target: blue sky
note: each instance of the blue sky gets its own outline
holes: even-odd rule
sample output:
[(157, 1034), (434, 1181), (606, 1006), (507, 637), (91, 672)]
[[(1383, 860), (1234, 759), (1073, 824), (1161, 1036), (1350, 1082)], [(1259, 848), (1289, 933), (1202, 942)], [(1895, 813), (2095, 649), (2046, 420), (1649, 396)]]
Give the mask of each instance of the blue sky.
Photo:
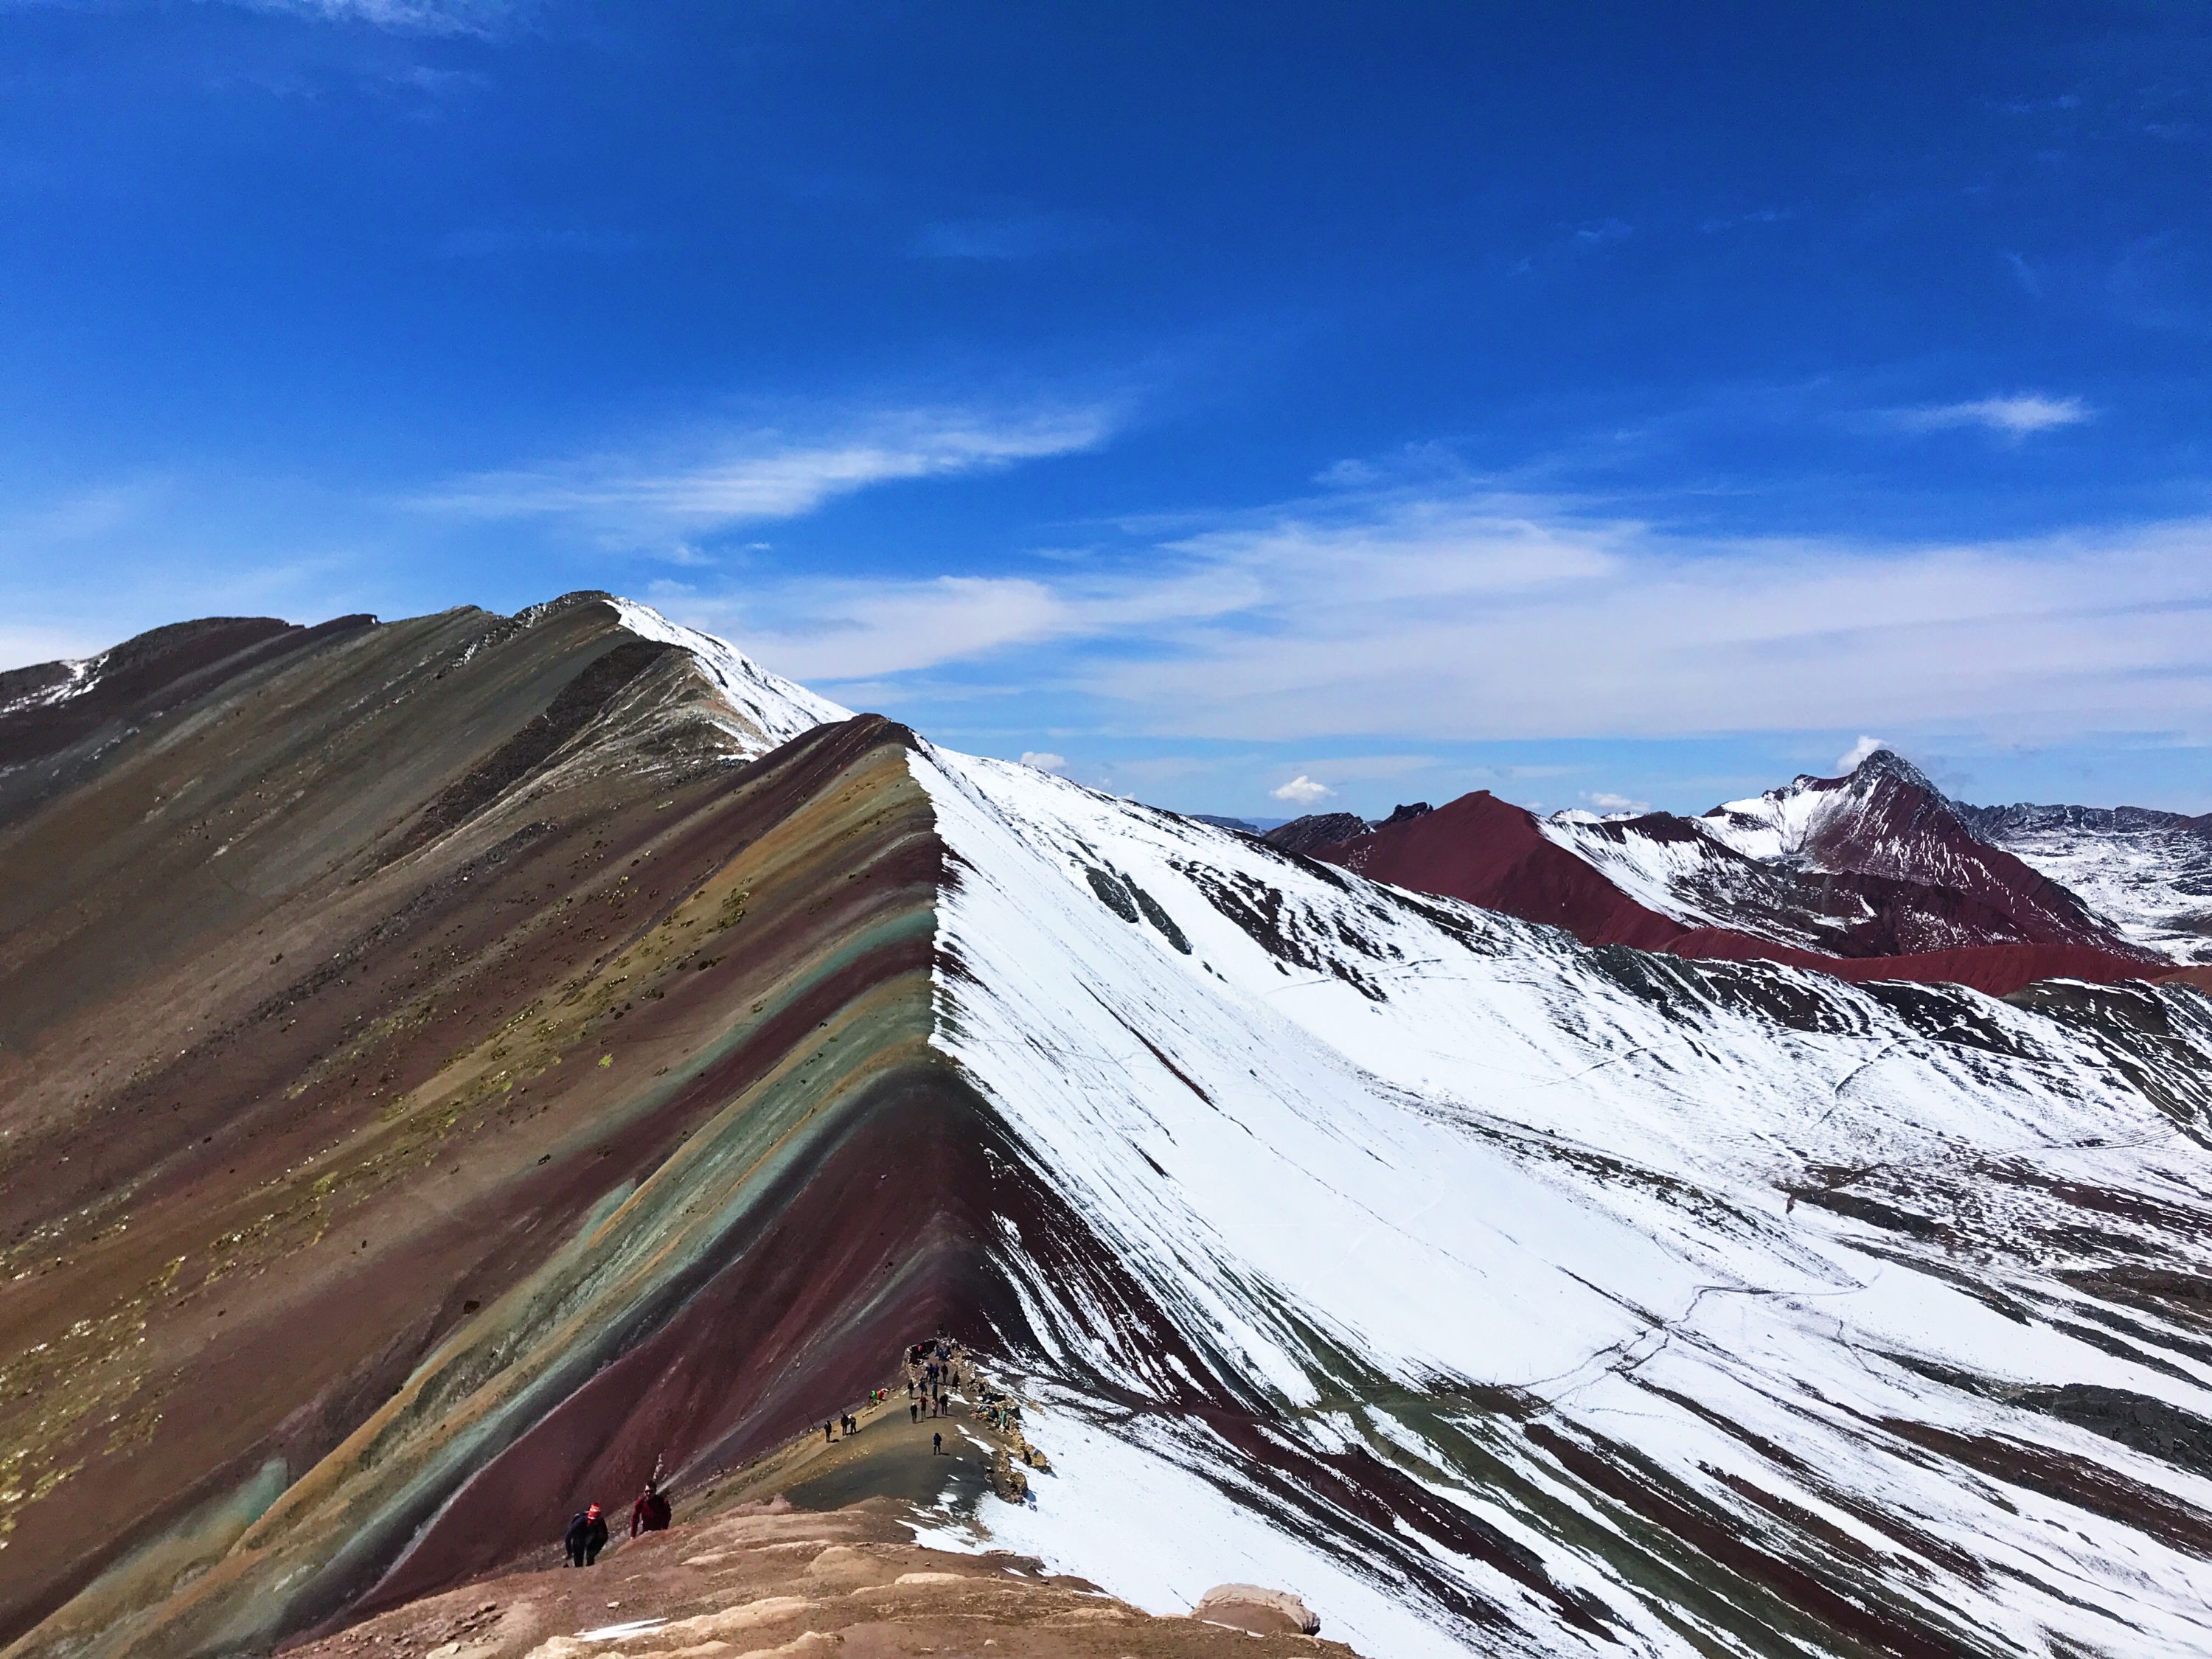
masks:
[(1082, 780), (1188, 809), (1272, 817), (1491, 789), (1542, 805), (1706, 807), (1885, 738), (1964, 795), (2212, 807), (2212, 15), (2195, 4), (1190, 4), (496, 3), (496, 0), (0, 1), (0, 664), (79, 653), (185, 615), (513, 609), (580, 586), (616, 589), (730, 636), (769, 665), (971, 750), (1044, 757)]

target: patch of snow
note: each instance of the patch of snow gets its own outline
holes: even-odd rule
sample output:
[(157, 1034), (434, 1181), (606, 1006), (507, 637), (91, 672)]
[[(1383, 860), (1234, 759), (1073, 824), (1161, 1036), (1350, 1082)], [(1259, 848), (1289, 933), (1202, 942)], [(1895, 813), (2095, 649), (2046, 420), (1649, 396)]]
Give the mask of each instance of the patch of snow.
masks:
[(660, 1629), (671, 1621), (665, 1617), (654, 1617), (612, 1625), (579, 1632), (573, 1639), (586, 1641), (619, 1641), (649, 1633)]
[(689, 653), (743, 724), (723, 726), (750, 756), (763, 753), (817, 726), (852, 719), (853, 711), (757, 665), (725, 640), (672, 622), (650, 607), (623, 598), (611, 599), (625, 628), (640, 637), (678, 646)]
[(2043, 820), (1985, 834), (1996, 844), (2079, 896), (2129, 942), (2185, 963), (2212, 962), (2212, 825), (2152, 823), (2136, 828), (2073, 822), (2055, 811)]
[(96, 687), (107, 653), (103, 653), (89, 659), (64, 660), (57, 665), (64, 671), (66, 678), (60, 682), (0, 705), (0, 715), (58, 704), (83, 695)]
[(1459, 1633), (1419, 1615), (1378, 1575), (1363, 1574), (1290, 1534), (1252, 1523), (1249, 1512), (1191, 1465), (1219, 1465), (1222, 1451), (1176, 1437), (1156, 1421), (1140, 1419), (1111, 1429), (1073, 1413), (1039, 1405), (1029, 1413), (1029, 1437), (1048, 1449), (1058, 1478), (1032, 1477), (1035, 1508), (986, 1496), (975, 1527), (956, 1522), (917, 1529), (917, 1543), (964, 1553), (995, 1548), (1034, 1557), (1053, 1572), (1088, 1578), (1120, 1599), (1158, 1616), (1185, 1616), (1207, 1589), (1224, 1583), (1248, 1583), (1292, 1591), (1321, 1617), (1321, 1635), (1379, 1659), (1462, 1659), (1467, 1650)]
[(1852, 799), (1847, 790), (1808, 788), (1815, 780), (1802, 776), (1791, 785), (1749, 798), (1723, 804), (1703, 816), (1698, 822), (1715, 837), (1742, 855), (1765, 862), (1796, 857), (1830, 813)]

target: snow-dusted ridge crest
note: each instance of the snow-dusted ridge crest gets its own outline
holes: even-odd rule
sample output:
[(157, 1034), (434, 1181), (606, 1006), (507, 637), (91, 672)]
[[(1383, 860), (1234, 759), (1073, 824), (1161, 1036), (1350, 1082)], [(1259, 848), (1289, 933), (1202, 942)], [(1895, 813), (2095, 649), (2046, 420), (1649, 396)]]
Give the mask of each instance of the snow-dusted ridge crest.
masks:
[(688, 652), (743, 724), (728, 726), (732, 735), (751, 741), (757, 733), (766, 736), (769, 748), (787, 741), (818, 725), (850, 719), (854, 712), (760, 666), (723, 639), (671, 621), (653, 608), (629, 599), (609, 596), (624, 629), (642, 638), (676, 646)]
[[(2205, 1149), (2212, 1006), (2192, 991), (2041, 987), (2019, 1006), (1945, 988), (1856, 987), (1762, 964), (1706, 965), (1580, 946), (1558, 932), (1379, 885), (1023, 768), (921, 746), (910, 764), (933, 800), (953, 872), (941, 906), (939, 1046), (975, 1082), (1036, 1164), (1173, 1322), (1175, 1342), (1132, 1339), (1126, 1318), (1054, 1279), (1017, 1234), (1005, 1261), (1051, 1352), (1033, 1356), (1046, 1439), (1066, 1455), (1036, 1515), (990, 1507), (994, 1534), (1164, 1612), (1226, 1577), (1290, 1581), (1368, 1652), (1891, 1652), (2163, 1654), (2212, 1649), (2212, 1458), (2160, 1453), (2136, 1417), (2212, 1435), (2212, 1369), (2185, 1305), (2144, 1291), (2145, 1274), (2203, 1273), (2212, 1217)], [(1293, 1498), (1279, 1471), (1294, 1467), (1421, 1496), (1384, 1521), (1317, 1480)], [(1240, 1441), (1193, 1396), (1249, 1403), (1265, 1431)]]

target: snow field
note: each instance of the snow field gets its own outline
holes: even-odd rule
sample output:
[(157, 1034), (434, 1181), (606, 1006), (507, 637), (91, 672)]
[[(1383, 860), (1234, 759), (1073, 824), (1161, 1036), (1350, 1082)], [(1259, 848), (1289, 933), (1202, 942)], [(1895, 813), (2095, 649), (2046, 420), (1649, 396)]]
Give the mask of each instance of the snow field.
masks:
[[(1812, 1027), (1705, 997), (1637, 994), (1559, 933), (1305, 867), (1229, 834), (1097, 795), (1032, 770), (929, 749), (913, 760), (958, 866), (941, 912), (940, 1045), (969, 1073), (1037, 1164), (1200, 1351), (1279, 1402), (1290, 1434), (1362, 1438), (1469, 1512), (1512, 1520), (1558, 1583), (1588, 1586), (1653, 1653), (1692, 1650), (1607, 1558), (1453, 1465), (1454, 1454), (1380, 1407), (1316, 1416), (1338, 1349), (1397, 1387), (1432, 1394), (1441, 1378), (1528, 1390), (1565, 1423), (1632, 1447), (1722, 1511), (1744, 1511), (1743, 1485), (1775, 1492), (1864, 1546), (1866, 1594), (1933, 1623), (2035, 1650), (2053, 1633), (2123, 1654), (2212, 1647), (2205, 1564), (2134, 1527), (1932, 1456), (1888, 1421), (2050, 1449), (2212, 1508), (2204, 1484), (2084, 1430), (1932, 1380), (1938, 1370), (2021, 1387), (2092, 1382), (2212, 1415), (2212, 1376), (2161, 1351), (2151, 1364), (2081, 1340), (2052, 1319), (2023, 1322), (1912, 1258), (1893, 1231), (1791, 1197), (1839, 1170), (1881, 1170), (1993, 1248), (1988, 1280), (2046, 1308), (2076, 1294), (2006, 1242), (2049, 1208), (2039, 1188), (1989, 1182), (1990, 1160), (2206, 1207), (2203, 1155), (2087, 1035), (1972, 993), (1944, 991), (1972, 1043), (1916, 1028), (1863, 990), (1820, 977), (1757, 969), (1820, 1009)], [(1228, 1505), (1209, 1526), (1227, 1537), (1190, 1577), (1255, 1577), (1217, 1562), (1313, 1543), (1223, 1457), (1201, 1457), (1165, 1414), (1139, 1433), (1066, 1405), (1054, 1431), (1105, 1434), (1116, 1449), (1064, 1462), (1072, 1492), (1014, 1528), (1051, 1526), (1061, 1560), (1144, 1604), (1182, 1585), (1103, 1517), (1141, 1483), (1201, 1480)], [(1157, 1364), (1116, 1350), (1106, 1310), (1050, 1305), (1056, 1291), (1020, 1268), (1040, 1326), (1131, 1379), (1163, 1378)], [(1455, 1572), (1510, 1613), (1526, 1643), (1581, 1643), (1517, 1588), (1462, 1559)], [(1100, 897), (1091, 872), (1135, 884), (1189, 941), (1189, 955)], [(1516, 1474), (1597, 1525), (1612, 1525), (1553, 1468), (1524, 1449)], [(1338, 1565), (1432, 1630), (1448, 1613), (1341, 1557)], [(1216, 905), (1220, 895), (1273, 915), (1272, 951)], [(1411, 1635), (1377, 1628), (1378, 1652), (1420, 1651)], [(1956, 1551), (1985, 1564), (1972, 1583), (1941, 1565)], [(1121, 1468), (1144, 1447), (1176, 1475)], [(1925, 1548), (1887, 1536), (1864, 1515), (1884, 1514)], [(1455, 1640), (1490, 1647), (1499, 1638), (1461, 1622)], [(1774, 1528), (1785, 1555), (1805, 1534)]]

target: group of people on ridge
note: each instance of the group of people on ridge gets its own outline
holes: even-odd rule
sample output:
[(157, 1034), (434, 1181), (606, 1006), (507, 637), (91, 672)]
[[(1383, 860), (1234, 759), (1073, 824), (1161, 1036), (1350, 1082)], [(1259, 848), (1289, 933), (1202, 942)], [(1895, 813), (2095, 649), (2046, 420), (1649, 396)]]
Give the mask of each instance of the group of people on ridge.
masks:
[[(574, 1516), (564, 1538), (568, 1565), (580, 1567), (593, 1565), (610, 1539), (610, 1528), (601, 1505), (592, 1502)], [(672, 1503), (660, 1486), (658, 1468), (633, 1504), (629, 1536), (634, 1539), (643, 1533), (666, 1529), (672, 1522)]]
[(951, 1413), (951, 1403), (946, 1390), (961, 1386), (963, 1381), (958, 1369), (959, 1343), (946, 1337), (941, 1326), (936, 1340), (911, 1345), (906, 1354), (910, 1420), (916, 1423), (927, 1417), (944, 1417)]
[[(1020, 1408), (1018, 1401), (989, 1386), (941, 1325), (934, 1340), (911, 1344), (905, 1352), (910, 1422), (952, 1414), (954, 1402), (948, 1390), (966, 1387), (975, 1390), (982, 1403), (980, 1413), (994, 1427), (1019, 1438)], [(599, 1504), (590, 1503), (573, 1517), (564, 1540), (568, 1566), (592, 1565), (610, 1540), (610, 1525)], [(653, 1474), (633, 1504), (629, 1536), (668, 1528), (672, 1520), (672, 1504), (661, 1486), (658, 1461)], [(835, 1419), (823, 1420), (824, 1443), (834, 1443), (840, 1431), (848, 1437), (858, 1433), (861, 1424), (855, 1414), (842, 1410)], [(868, 1403), (879, 1406), (891, 1400), (891, 1389), (872, 1389)], [(943, 1453), (943, 1433), (933, 1433), (933, 1452)], [(1025, 1440), (1019, 1446), (1025, 1463), (1032, 1460)]]

